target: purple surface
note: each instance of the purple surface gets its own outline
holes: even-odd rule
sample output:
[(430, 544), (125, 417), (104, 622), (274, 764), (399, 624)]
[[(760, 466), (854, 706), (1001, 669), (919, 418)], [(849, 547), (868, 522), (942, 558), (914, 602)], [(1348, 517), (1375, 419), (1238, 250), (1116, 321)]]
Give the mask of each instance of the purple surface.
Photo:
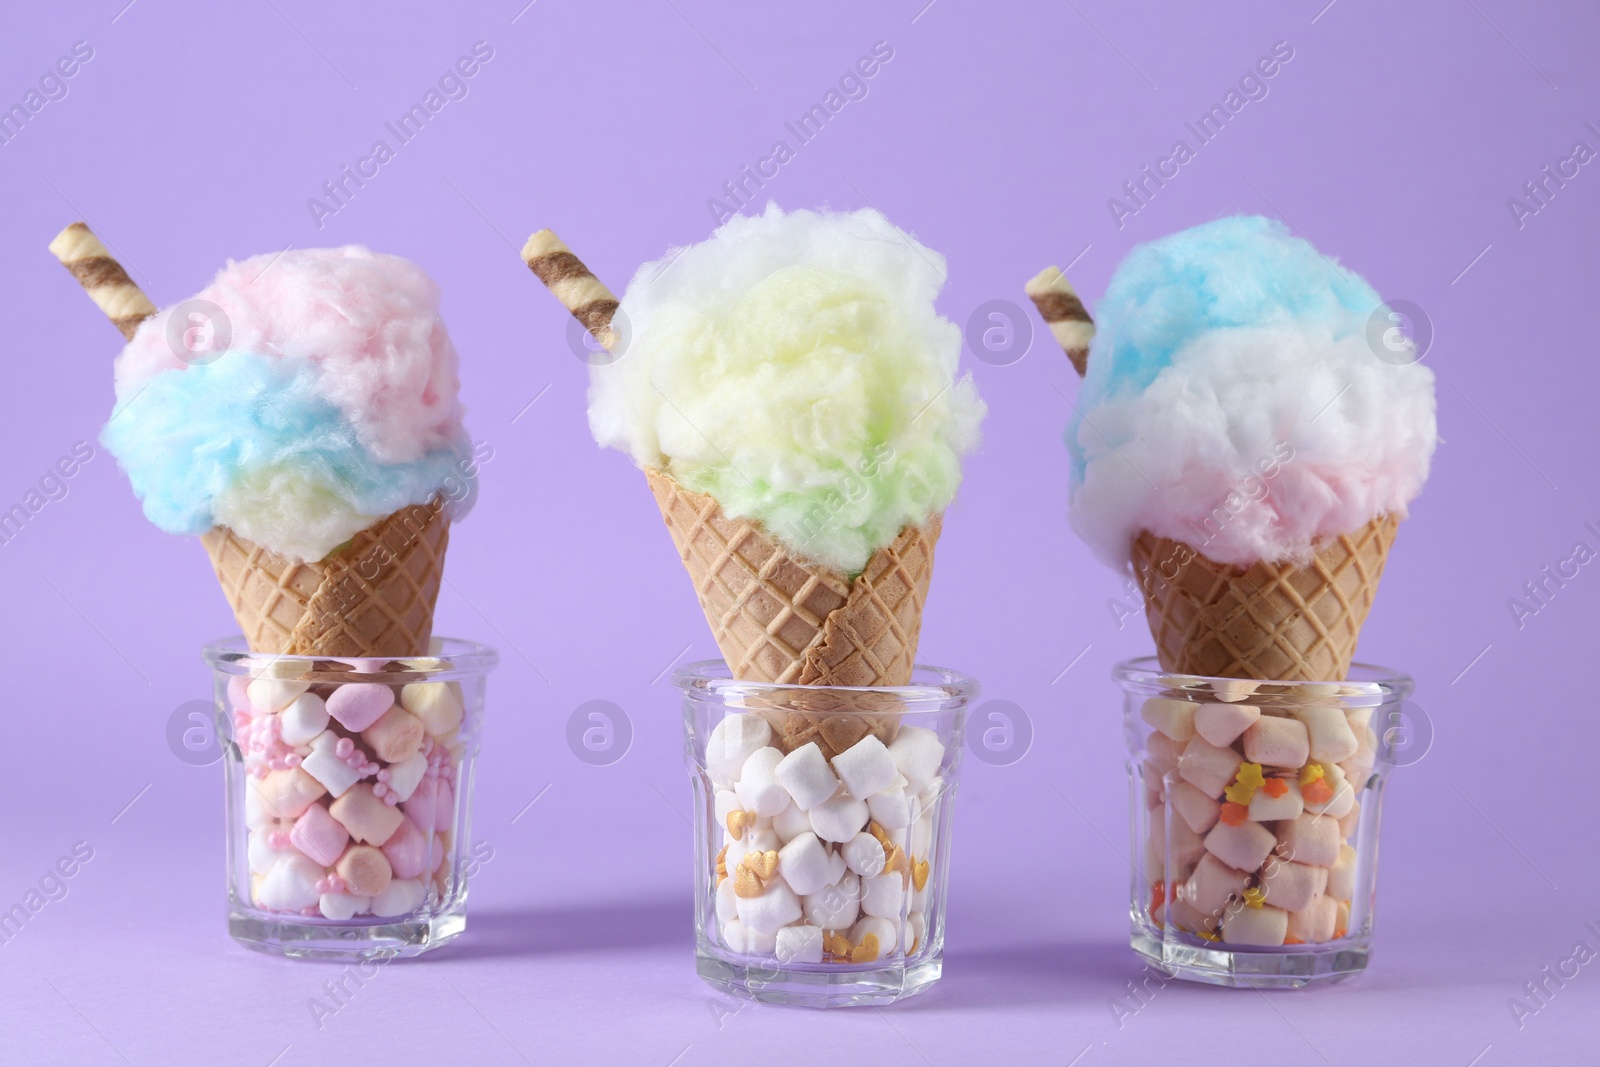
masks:
[[(474, 833), (495, 851), (474, 882), (470, 931), (435, 959), (388, 967), (318, 1029), (306, 1003), (339, 968), (256, 957), (224, 935), (220, 768), (185, 766), (164, 740), (171, 710), (209, 693), (198, 646), (232, 625), (198, 546), (150, 527), (110, 458), (100, 453), (0, 553), (0, 593), (10, 668), (0, 905), (10, 907), (78, 840), (95, 856), (0, 952), (0, 1062), (35, 1064), (461, 1062), (810, 1063), (832, 1050), (872, 1063), (1424, 1062), (1454, 1064), (1592, 1063), (1600, 963), (1582, 967), (1519, 1025), (1507, 1003), (1581, 941), (1600, 950), (1600, 854), (1592, 847), (1597, 726), (1588, 694), (1600, 581), (1586, 565), (1518, 628), (1507, 601), (1584, 541), (1600, 549), (1593, 314), (1600, 173), (1587, 164), (1520, 226), (1506, 202), (1581, 139), (1600, 150), (1592, 5), (1479, 0), (1310, 2), (981, 4), (967, 0), (768, 6), (692, 0), (476, 3), (361, 14), (299, 0), (210, 7), (168, 0), (15, 7), (0, 38), (0, 99), (9, 104), (81, 39), (95, 54), (0, 152), (11, 385), (0, 399), (0, 503), (9, 508), (108, 414), (115, 335), (44, 248), (65, 222), (87, 218), (159, 303), (190, 296), (227, 257), (351, 241), (416, 258), (438, 279), (463, 363), (472, 434), (493, 447), (477, 512), (456, 531), (439, 629), (498, 645)], [(889, 1010), (826, 1015), (722, 1001), (692, 976), (686, 783), (670, 664), (715, 653), (642, 479), (621, 456), (593, 448), (583, 418), (586, 367), (567, 350), (567, 317), (517, 260), (527, 233), (551, 225), (615, 288), (644, 260), (709, 233), (708, 201), (881, 39), (895, 57), (767, 186), (783, 205), (876, 206), (951, 259), (945, 313), (959, 322), (1054, 260), (1092, 302), (1131, 244), (1231, 211), (1275, 214), (1432, 320), (1442, 436), (1432, 482), (1402, 530), (1361, 656), (1412, 672), (1435, 735), (1428, 757), (1396, 774), (1386, 811), (1377, 954), (1369, 974), (1328, 991), (1273, 995), (1168, 986), (1121, 1026), (1111, 1006), (1139, 970), (1126, 944), (1125, 789), (1113, 662), (1151, 647), (1138, 617), (1116, 622), (1121, 580), (1095, 564), (1066, 526), (1063, 427), (1076, 383), (1040, 327), (1029, 355), (1008, 367), (968, 359), (991, 408), (984, 446), (947, 521), (922, 656), (974, 674), (1032, 718), (1033, 750), (1010, 767), (969, 761), (957, 811), (946, 981), (926, 997)], [(1282, 39), (1294, 60), (1120, 230), (1105, 203)], [(493, 60), (319, 231), (306, 203), (480, 39)], [(616, 701), (632, 719), (632, 749), (609, 767), (584, 764), (567, 749), (567, 716), (592, 699)]]

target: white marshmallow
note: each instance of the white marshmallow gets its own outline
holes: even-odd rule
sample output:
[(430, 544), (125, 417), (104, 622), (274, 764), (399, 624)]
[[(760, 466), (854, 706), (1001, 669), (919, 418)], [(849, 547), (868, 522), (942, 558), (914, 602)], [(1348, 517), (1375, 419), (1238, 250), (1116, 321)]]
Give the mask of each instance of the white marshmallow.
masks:
[(1214, 746), (1200, 737), (1190, 740), (1182, 752), (1177, 767), (1179, 777), (1193, 785), (1208, 796), (1215, 798), (1221, 797), (1225, 789), (1234, 779), (1243, 760), (1236, 751), (1229, 748)]
[(859, 915), (860, 879), (854, 874), (846, 873), (836, 884), (825, 887), (804, 897), (803, 908), (807, 921), (825, 930), (842, 930), (854, 923)]
[(839, 795), (812, 808), (808, 813), (811, 826), (817, 836), (826, 841), (841, 843), (851, 840), (866, 824), (870, 812), (866, 802), (847, 795)]
[(869, 916), (898, 919), (904, 907), (905, 899), (905, 879), (899, 871), (861, 878), (862, 898), (861, 906), (863, 913)]
[(426, 894), (424, 883), (418, 879), (391, 879), (388, 886), (382, 891), (371, 898), (371, 914), (380, 917), (394, 917), (407, 914), (414, 911), (423, 904)]
[(1322, 804), (1307, 803), (1304, 810), (1315, 815), (1328, 815), (1335, 819), (1341, 818), (1351, 810), (1355, 801), (1355, 793), (1338, 764), (1323, 763), (1324, 777), (1331, 791), (1331, 795), (1327, 802)]
[(791, 752), (776, 765), (775, 777), (793, 799), (794, 805), (804, 812), (832, 797), (839, 787), (839, 781), (817, 743), (811, 742)]
[(810, 925), (795, 925), (782, 928), (777, 932), (774, 951), (776, 958), (783, 963), (821, 964), (823, 954), (823, 931), (818, 927)]
[(294, 699), (279, 715), (279, 735), (286, 745), (295, 746), (306, 744), (328, 727), (329, 715), (324, 700), (313, 693), (306, 692)]
[(387, 767), (388, 777), (387, 784), (389, 791), (395, 794), (401, 802), (409, 800), (427, 771), (428, 759), (419, 751), (406, 759)]
[(1223, 943), (1262, 947), (1283, 945), (1287, 934), (1289, 913), (1280, 908), (1265, 905), (1259, 908), (1245, 906), (1230, 910), (1223, 918), (1221, 932)]
[(1338, 707), (1312, 706), (1293, 709), (1292, 715), (1306, 726), (1309, 737), (1309, 759), (1321, 762), (1338, 762), (1348, 759), (1355, 754), (1358, 748), (1357, 738), (1343, 710)]
[(906, 941), (907, 939), (906, 954), (910, 955), (921, 952), (926, 943), (927, 929), (925, 913), (919, 910), (911, 913), (907, 920)]
[(896, 779), (885, 789), (867, 798), (871, 818), (885, 828), (900, 829), (908, 825), (912, 816), (912, 799), (904, 792), (908, 784), (903, 775), (897, 775)]
[(906, 778), (910, 791), (922, 793), (937, 776), (945, 754), (945, 747), (933, 730), (920, 727), (904, 726), (888, 748), (898, 772)]
[(1192, 702), (1159, 697), (1146, 699), (1141, 710), (1141, 718), (1152, 727), (1176, 742), (1185, 743), (1195, 735), (1195, 714), (1197, 705)]
[(729, 951), (740, 954), (753, 955), (771, 955), (776, 949), (776, 936), (762, 934), (747, 927), (737, 919), (723, 925), (721, 932), (723, 942)]
[(1352, 847), (1346, 844), (1341, 844), (1337, 860), (1329, 867), (1326, 889), (1326, 896), (1339, 901), (1350, 901), (1355, 893), (1357, 853)]
[(1303, 811), (1305, 807), (1298, 782), (1290, 778), (1286, 783), (1286, 791), (1281, 797), (1272, 797), (1262, 787), (1256, 790), (1248, 806), (1248, 818), (1256, 822), (1273, 821), (1297, 818)]
[(1357, 751), (1352, 755), (1338, 764), (1354, 790), (1358, 792), (1365, 788), (1375, 763), (1377, 740), (1376, 736), (1370, 728), (1364, 725), (1357, 728), (1354, 732), (1357, 739)]
[(1230, 679), (1219, 679), (1211, 682), (1211, 686), (1219, 701), (1230, 703), (1241, 701), (1255, 692), (1261, 683), (1257, 681)]
[(882, 741), (872, 734), (868, 734), (848, 749), (836, 755), (832, 761), (834, 771), (852, 796), (863, 800), (887, 787), (899, 772), (894, 758)]
[(856, 923), (849, 935), (849, 939), (853, 945), (861, 945), (868, 933), (877, 936), (880, 960), (894, 952), (898, 945), (898, 935), (899, 927), (897, 923), (883, 917), (867, 916)]
[(250, 682), (247, 687), (247, 695), (252, 708), (259, 714), (276, 713), (286, 708), (297, 698), (310, 688), (309, 683), (265, 678), (260, 678)]
[(332, 797), (338, 798), (351, 788), (362, 776), (334, 753), (340, 736), (331, 730), (325, 730), (310, 741), (311, 752), (303, 758), (301, 768), (326, 788)]
[(776, 767), (783, 759), (783, 753), (775, 747), (762, 747), (751, 754), (743, 765), (735, 790), (744, 809), (765, 817), (776, 815), (790, 803), (790, 796), (775, 776)]
[(319, 909), (324, 917), (333, 920), (348, 920), (358, 915), (368, 913), (371, 905), (371, 898), (342, 893), (323, 893), (319, 899)]
[(715, 785), (724, 788), (731, 787), (738, 779), (745, 761), (752, 753), (768, 744), (771, 738), (771, 727), (764, 718), (746, 713), (729, 713), (713, 728), (707, 739), (706, 748), (707, 771)]
[[(933, 838), (933, 821), (930, 813), (928, 817), (917, 819), (909, 829), (909, 851), (912, 857), (918, 860), (927, 858), (931, 850)], [(895, 831), (889, 831), (887, 835), (893, 843), (900, 843), (902, 847), (906, 847), (905, 842), (897, 840)]]
[(743, 857), (749, 850), (748, 842), (749, 832), (742, 839), (728, 839), (723, 855), (725, 867), (730, 874), (736, 869)]
[(252, 784), (256, 780), (252, 778), (247, 782), (244, 792), (244, 809), (246, 826), (250, 829), (257, 829), (272, 821), (275, 817), (268, 809), (261, 794)]
[(726, 833), (728, 815), (735, 811), (743, 811), (742, 805), (736, 793), (730, 789), (719, 789), (715, 791), (713, 800), (714, 818), (716, 825)]
[(739, 921), (748, 929), (760, 934), (774, 937), (780, 928), (800, 918), (802, 914), (800, 899), (780, 876), (765, 885), (763, 893), (756, 897), (736, 897), (736, 907)]
[(913, 810), (913, 816), (917, 818), (934, 810), (945, 794), (945, 784), (942, 776), (936, 776), (930, 781), (927, 789), (918, 794), (916, 806)]
[(810, 820), (806, 812), (802, 811), (792, 803), (781, 812), (774, 816), (771, 821), (771, 826), (780, 843), (786, 844), (802, 833), (810, 832), (811, 827)]
[[(267, 874), (278, 859), (285, 855), (298, 854), (298, 850), (292, 848), (282, 849), (273, 847), (268, 841), (271, 830), (263, 830), (250, 833), (247, 845), (247, 856), (249, 871), (258, 874)], [(285, 823), (285, 827), (291, 824)]]
[(1195, 731), (1211, 745), (1224, 748), (1230, 746), (1252, 725), (1261, 717), (1260, 708), (1250, 705), (1219, 703), (1201, 704), (1194, 715)]
[(840, 853), (848, 868), (854, 873), (869, 878), (880, 874), (883, 870), (886, 858), (882, 844), (869, 833), (861, 833), (841, 846)]
[(323, 868), (298, 852), (281, 854), (264, 876), (256, 893), (256, 902), (263, 908), (278, 911), (299, 911), (318, 904), (320, 895), (315, 884), (326, 874)]
[(779, 850), (779, 873), (796, 894), (809, 895), (836, 881), (836, 859), (814, 833), (808, 831), (797, 836)]
[(719, 923), (725, 924), (736, 919), (737, 915), (736, 904), (736, 897), (734, 891), (734, 878), (730, 876), (723, 879), (716, 889), (715, 896), (716, 915)]
[[(1232, 868), (1248, 872), (1257, 870), (1272, 851), (1276, 843), (1273, 832), (1260, 823), (1247, 821), (1237, 826), (1219, 822), (1204, 838), (1207, 851)], [(1337, 832), (1336, 823), (1329, 822)]]
[[(1192, 830), (1202, 834), (1210, 830), (1218, 820), (1220, 812), (1220, 803), (1186, 781), (1179, 781), (1171, 791), (1169, 802), (1175, 811)], [(1159, 813), (1153, 818), (1160, 818)]]

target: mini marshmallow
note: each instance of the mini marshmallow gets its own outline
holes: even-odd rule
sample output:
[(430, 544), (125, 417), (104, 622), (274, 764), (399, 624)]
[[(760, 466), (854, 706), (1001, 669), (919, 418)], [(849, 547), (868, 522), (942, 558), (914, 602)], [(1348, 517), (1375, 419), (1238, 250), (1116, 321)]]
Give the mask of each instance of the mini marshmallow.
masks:
[(248, 693), (250, 679), (243, 675), (234, 675), (229, 678), (226, 687), (226, 693), (229, 711), (238, 712), (248, 714), (252, 713), (253, 709)]
[(1282, 858), (1309, 865), (1330, 867), (1339, 859), (1340, 842), (1338, 822), (1333, 817), (1304, 814), (1296, 819), (1277, 823), (1278, 853)]
[(259, 678), (248, 683), (246, 690), (250, 705), (258, 714), (269, 714), (276, 713), (286, 708), (297, 698), (310, 688), (309, 683), (265, 678)]
[(1214, 933), (1219, 923), (1217, 916), (1200, 911), (1181, 898), (1170, 902), (1164, 912), (1165, 921), (1170, 923), (1177, 929), (1192, 932)]
[(771, 727), (761, 716), (745, 713), (730, 713), (717, 723), (707, 738), (706, 749), (707, 770), (713, 782), (720, 787), (730, 787), (738, 780), (745, 761), (753, 752), (768, 745), (771, 739)]
[[(909, 850), (912, 856), (917, 859), (927, 858), (931, 850), (933, 835), (933, 821), (930, 813), (929, 817), (917, 819), (909, 829)], [(890, 831), (886, 834), (893, 843), (900, 843), (894, 831)]]
[[(1165, 818), (1158, 815), (1147, 819), (1147, 835), (1145, 839), (1144, 870), (1149, 877), (1158, 877), (1165, 867)], [(1183, 824), (1181, 817), (1176, 822)]]
[(883, 790), (867, 798), (868, 807), (871, 819), (887, 829), (901, 829), (910, 824), (912, 816), (912, 799), (904, 792), (908, 784), (903, 775), (897, 775), (896, 780)]
[(1338, 818), (1340, 834), (1345, 841), (1351, 840), (1358, 831), (1361, 808), (1360, 801), (1354, 801), (1349, 812)]
[(769, 817), (782, 811), (792, 799), (776, 777), (776, 768), (784, 758), (783, 753), (775, 747), (763, 747), (750, 755), (744, 763), (735, 791), (745, 811), (754, 811), (758, 816)]
[(898, 772), (908, 781), (909, 792), (925, 792), (936, 777), (945, 755), (945, 747), (934, 730), (905, 725), (888, 748)]
[(810, 925), (796, 925), (782, 928), (777, 932), (773, 954), (782, 963), (818, 964), (822, 962), (823, 950), (822, 928)]
[(398, 802), (404, 802), (410, 798), (426, 773), (429, 759), (419, 751), (407, 759), (392, 764), (379, 773), (380, 779), (387, 787), (388, 793), (393, 795)]
[(1221, 927), (1222, 939), (1224, 943), (1259, 947), (1278, 946), (1284, 943), (1287, 933), (1289, 914), (1281, 908), (1266, 905), (1259, 908), (1245, 906), (1234, 909), (1224, 915)]
[(804, 812), (833, 796), (840, 783), (816, 742), (810, 742), (785, 755), (776, 766), (775, 775), (778, 781), (793, 799), (795, 806)]
[(1180, 818), (1174, 821), (1170, 831), (1170, 839), (1167, 843), (1171, 861), (1178, 867), (1186, 867), (1197, 862), (1205, 852), (1203, 837), (1192, 829)]
[(318, 906), (321, 913), (325, 918), (342, 921), (351, 919), (357, 915), (370, 911), (371, 902), (369, 898), (345, 893), (324, 893), (320, 896)]
[(851, 930), (848, 938), (853, 945), (860, 946), (869, 933), (877, 938), (880, 959), (892, 953), (898, 946), (898, 924), (884, 917), (867, 916), (862, 918)]
[(369, 845), (353, 845), (348, 848), (335, 866), (337, 873), (347, 884), (349, 891), (357, 895), (370, 897), (378, 895), (388, 886), (393, 874), (392, 869), (384, 853), (377, 848)]
[(848, 795), (839, 795), (812, 808), (808, 813), (812, 828), (818, 837), (825, 841), (841, 843), (851, 840), (866, 824), (869, 814), (867, 803)]
[(1192, 830), (1200, 834), (1207, 832), (1217, 823), (1220, 812), (1220, 803), (1186, 781), (1179, 781), (1170, 794), (1170, 802), (1175, 811)]
[(426, 897), (426, 886), (421, 880), (393, 878), (382, 892), (372, 897), (370, 903), (370, 911), (373, 916), (388, 918), (401, 916), (417, 910), (423, 903)]
[(841, 846), (840, 853), (849, 870), (861, 876), (869, 878), (883, 873), (886, 857), (884, 848), (877, 838), (868, 833), (861, 833)]
[(403, 707), (422, 722), (427, 733), (435, 737), (447, 736), (459, 727), (464, 716), (463, 700), (458, 682), (419, 682), (405, 685), (401, 690), (400, 701)]
[(1230, 747), (1251, 726), (1261, 717), (1260, 707), (1250, 705), (1223, 703), (1201, 704), (1194, 714), (1195, 732), (1209, 743), (1220, 748)]
[(1214, 746), (1202, 738), (1197, 737), (1188, 742), (1181, 754), (1177, 768), (1179, 776), (1211, 798), (1220, 798), (1226, 788), (1234, 779), (1243, 761), (1237, 752), (1229, 748)]
[(1356, 868), (1358, 856), (1355, 850), (1347, 844), (1341, 844), (1338, 857), (1328, 870), (1326, 889), (1326, 895), (1334, 900), (1349, 901), (1354, 897), (1356, 881)]
[(1340, 707), (1312, 706), (1292, 709), (1291, 715), (1306, 726), (1309, 737), (1309, 759), (1321, 762), (1338, 762), (1348, 759), (1356, 753), (1358, 746), (1356, 734), (1351, 728), (1344, 711)]
[(396, 706), (387, 711), (360, 735), (377, 758), (386, 763), (394, 763), (407, 759), (419, 750), (425, 733), (422, 722), (403, 708)]
[(372, 784), (363, 782), (353, 786), (330, 805), (329, 812), (343, 825), (357, 842), (381, 846), (393, 836), (405, 818), (398, 807), (388, 805), (374, 795)]
[(1355, 801), (1354, 791), (1337, 764), (1322, 764), (1324, 772), (1323, 780), (1328, 784), (1331, 794), (1327, 802), (1319, 804), (1307, 803), (1304, 808), (1309, 813), (1317, 815), (1325, 814), (1337, 820), (1345, 815), (1353, 808)]
[(825, 847), (814, 833), (808, 831), (797, 836), (778, 850), (780, 874), (794, 892), (804, 896), (818, 891), (837, 880), (839, 860)]
[(1187, 881), (1181, 887), (1179, 897), (1189, 903), (1197, 912), (1210, 916), (1219, 916), (1227, 902), (1243, 893), (1250, 876), (1247, 872), (1231, 868), (1209, 853), (1202, 857)]
[(279, 714), (279, 736), (286, 745), (295, 746), (306, 744), (326, 729), (329, 721), (329, 714), (323, 699), (307, 691), (299, 696)]
[(404, 817), (395, 831), (381, 847), (384, 855), (390, 865), (394, 878), (416, 878), (430, 870), (431, 850), (428, 838), (409, 817)]
[(1146, 738), (1146, 773), (1148, 781), (1159, 782), (1166, 776), (1177, 769), (1184, 746), (1157, 732)]
[(452, 827), (454, 820), (454, 800), (452, 787), (444, 779), (424, 777), (403, 807), (407, 815), (411, 817), (422, 830), (446, 831)]
[(731, 876), (723, 879), (718, 885), (715, 892), (715, 901), (716, 913), (719, 924), (724, 924), (737, 919), (736, 898), (734, 891), (734, 880)]
[[(274, 822), (264, 829), (251, 832), (248, 837), (247, 850), (247, 861), (250, 872), (265, 875), (282, 856), (293, 853), (296, 849), (283, 847), (272, 842), (281, 840), (278, 835), (283, 834), (282, 824)], [(322, 810), (314, 806), (311, 810)]]
[(300, 911), (318, 904), (320, 895), (316, 885), (324, 876), (324, 869), (311, 860), (297, 852), (289, 852), (280, 856), (263, 878), (256, 892), (256, 903), (263, 908), (276, 911)]
[[(900, 772), (894, 757), (880, 739), (869, 733), (851, 747), (833, 757), (833, 769), (853, 797), (864, 799), (890, 785)], [(909, 782), (913, 776), (908, 774), (906, 778)]]
[(826, 930), (840, 930), (849, 927), (858, 917), (861, 888), (858, 876), (847, 872), (837, 883), (805, 896), (802, 903), (807, 921)]
[[(743, 811), (741, 803), (735, 792), (730, 789), (719, 789), (714, 792), (713, 803), (714, 821), (719, 828), (726, 832), (728, 827), (728, 815), (736, 811)], [(741, 824), (739, 837), (743, 835), (743, 828)]]
[(780, 928), (802, 917), (801, 900), (780, 876), (765, 884), (763, 893), (755, 897), (736, 897), (736, 908), (739, 920), (747, 929), (769, 936), (774, 936)]
[(1304, 910), (1290, 913), (1286, 939), (1293, 939), (1307, 943), (1325, 942), (1332, 939), (1339, 910), (1338, 903), (1331, 897), (1325, 895), (1314, 898)]
[(364, 775), (346, 759), (337, 755), (336, 751), (340, 736), (332, 730), (326, 730), (310, 741), (311, 752), (302, 759), (301, 768), (318, 782), (334, 798), (341, 796)]
[(1235, 869), (1249, 872), (1257, 869), (1272, 851), (1276, 842), (1273, 832), (1259, 823), (1246, 821), (1236, 827), (1220, 822), (1205, 836), (1205, 849), (1224, 863)]
[(320, 805), (314, 803), (296, 821), (289, 833), (290, 842), (301, 852), (324, 867), (334, 866), (350, 840), (346, 829)]
[(736, 919), (723, 925), (721, 932), (723, 942), (729, 951), (739, 954), (754, 955), (772, 955), (776, 949), (776, 934), (768, 935), (750, 929)]
[(861, 878), (862, 895), (861, 910), (865, 915), (897, 919), (901, 914), (905, 901), (905, 880), (899, 871)]
[(810, 832), (811, 828), (809, 816), (792, 803), (772, 818), (771, 827), (780, 844), (787, 844), (802, 833)]
[(1309, 736), (1305, 725), (1297, 719), (1265, 715), (1243, 733), (1245, 755), (1248, 760), (1268, 766), (1284, 768), (1299, 768), (1306, 763), (1309, 753)]
[(275, 819), (294, 819), (302, 815), (311, 804), (327, 792), (322, 783), (304, 770), (303, 766), (272, 771), (262, 778), (249, 778), (246, 789), (258, 791), (261, 808)]
[(1305, 807), (1298, 782), (1292, 779), (1285, 781), (1286, 790), (1282, 796), (1274, 797), (1268, 794), (1265, 789), (1257, 788), (1248, 806), (1248, 818), (1256, 822), (1273, 821), (1296, 818), (1304, 811)]
[(1141, 710), (1141, 718), (1153, 728), (1178, 743), (1185, 743), (1193, 737), (1196, 729), (1195, 716), (1197, 705), (1192, 702), (1159, 697), (1146, 699)]
[(338, 687), (327, 699), (327, 709), (331, 717), (349, 731), (359, 733), (370, 727), (394, 705), (394, 694), (389, 686), (376, 683), (348, 683)]
[(906, 955), (917, 954), (926, 943), (927, 927), (925, 913), (918, 911), (913, 911), (908, 917), (905, 938), (908, 942), (906, 949)]
[(262, 827), (275, 820), (275, 816), (267, 810), (262, 796), (256, 787), (256, 778), (248, 778), (244, 793), (244, 815), (247, 828), (254, 830)]
[(1357, 740), (1357, 751), (1338, 765), (1356, 792), (1365, 788), (1372, 771), (1376, 757), (1377, 738), (1371, 729), (1363, 725), (1353, 731)]
[(1229, 703), (1239, 702), (1251, 695), (1258, 689), (1261, 683), (1256, 681), (1233, 679), (1216, 679), (1211, 682), (1211, 687), (1216, 695), (1218, 701)]
[(1267, 862), (1262, 874), (1261, 885), (1265, 902), (1292, 912), (1297, 912), (1306, 908), (1314, 898), (1321, 895), (1327, 886), (1329, 874), (1328, 868), (1286, 861)]

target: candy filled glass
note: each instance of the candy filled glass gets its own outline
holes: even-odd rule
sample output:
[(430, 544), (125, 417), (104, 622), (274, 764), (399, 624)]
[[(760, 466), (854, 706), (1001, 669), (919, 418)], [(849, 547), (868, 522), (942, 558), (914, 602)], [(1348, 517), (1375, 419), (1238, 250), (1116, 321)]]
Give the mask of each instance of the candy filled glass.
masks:
[(1366, 969), (1371, 944), (1380, 808), (1384, 786), (1396, 762), (1405, 762), (1401, 745), (1411, 678), (1379, 668), (1356, 664), (1344, 682), (1258, 682), (1162, 673), (1154, 657), (1120, 663), (1113, 672), (1123, 689), (1132, 801), (1133, 872), (1131, 911), (1133, 948), (1158, 968), (1179, 978), (1225, 986), (1288, 988), (1339, 980)]
[(418, 955), (456, 938), (464, 930), (467, 877), (476, 856), (468, 850), (473, 767), (479, 744), (487, 676), (499, 658), (491, 648), (450, 638), (435, 638), (432, 655), (406, 658), (320, 658), (250, 653), (240, 637), (208, 644), (203, 652), (214, 673), (216, 712), (225, 765), (229, 931), (250, 948), (297, 957), (385, 959)]
[(751, 683), (732, 680), (721, 660), (690, 665), (674, 674), (685, 695), (686, 760), (695, 790), (697, 972), (714, 987), (757, 1000), (828, 1007), (889, 1003), (923, 991), (940, 978), (953, 801), (968, 709), (978, 690), (975, 681), (940, 668), (918, 667), (906, 687), (860, 688)]

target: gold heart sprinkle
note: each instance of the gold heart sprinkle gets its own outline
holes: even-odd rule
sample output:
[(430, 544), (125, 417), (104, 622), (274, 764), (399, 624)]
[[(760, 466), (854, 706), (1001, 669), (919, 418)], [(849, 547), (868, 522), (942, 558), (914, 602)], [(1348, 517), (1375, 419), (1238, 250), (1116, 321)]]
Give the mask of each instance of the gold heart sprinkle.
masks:
[(761, 896), (763, 889), (760, 879), (749, 867), (741, 862), (734, 874), (734, 892), (737, 897), (749, 899)]
[(912, 878), (914, 889), (918, 892), (925, 890), (930, 871), (930, 862), (925, 859), (914, 864), (912, 870)]
[(726, 825), (729, 836), (735, 840), (742, 840), (745, 828), (755, 822), (756, 817), (755, 813), (739, 810), (729, 811), (726, 817)]
[(851, 962), (858, 963), (871, 962), (878, 959), (880, 952), (879, 940), (876, 934), (867, 933), (860, 945), (856, 946), (850, 953)]

